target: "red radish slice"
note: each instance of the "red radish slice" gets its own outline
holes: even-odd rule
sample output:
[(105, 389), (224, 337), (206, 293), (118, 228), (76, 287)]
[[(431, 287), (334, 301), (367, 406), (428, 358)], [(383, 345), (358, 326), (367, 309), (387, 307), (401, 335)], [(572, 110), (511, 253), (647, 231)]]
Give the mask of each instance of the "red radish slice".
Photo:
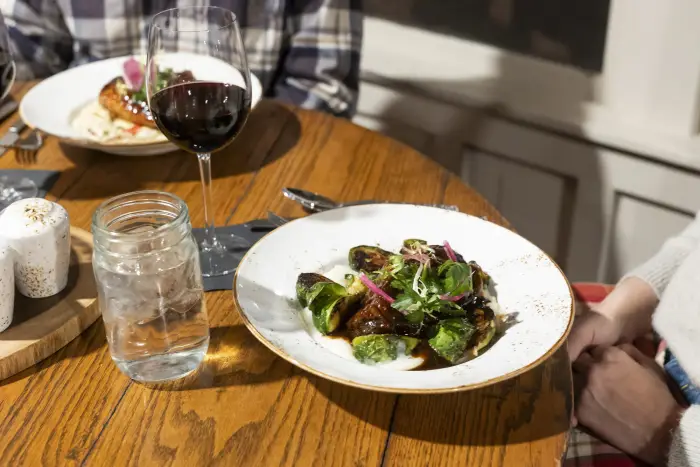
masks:
[(123, 67), (123, 76), (126, 83), (130, 90), (135, 91), (141, 89), (144, 81), (144, 73), (143, 66), (135, 58), (131, 57), (125, 61)]

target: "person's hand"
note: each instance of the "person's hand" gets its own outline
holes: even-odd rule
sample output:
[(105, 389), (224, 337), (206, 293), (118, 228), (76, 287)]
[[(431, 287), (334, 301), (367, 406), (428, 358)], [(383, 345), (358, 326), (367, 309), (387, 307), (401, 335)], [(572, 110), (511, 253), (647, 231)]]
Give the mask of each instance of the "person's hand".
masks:
[(624, 280), (599, 304), (576, 318), (571, 332), (568, 339), (568, 351), (571, 362), (575, 361), (584, 350), (597, 346), (609, 346), (624, 342), (630, 342), (651, 329), (651, 316), (658, 302), (655, 292), (646, 282), (633, 276)]
[(590, 352), (583, 352), (574, 364), (575, 393), (575, 412), (580, 424), (587, 427), (602, 439), (625, 452), (654, 465), (663, 465), (670, 446), (672, 431), (678, 424), (683, 409), (677, 402), (669, 389), (663, 372), (653, 360), (645, 356), (630, 344), (624, 344), (619, 347), (597, 347)]
[(569, 356), (572, 362), (576, 361), (582, 353), (587, 349), (598, 346), (611, 346), (618, 343), (622, 337), (623, 329), (623, 325), (615, 315), (606, 313), (596, 308), (593, 308), (577, 318), (576, 319), (568, 339), (568, 350)]

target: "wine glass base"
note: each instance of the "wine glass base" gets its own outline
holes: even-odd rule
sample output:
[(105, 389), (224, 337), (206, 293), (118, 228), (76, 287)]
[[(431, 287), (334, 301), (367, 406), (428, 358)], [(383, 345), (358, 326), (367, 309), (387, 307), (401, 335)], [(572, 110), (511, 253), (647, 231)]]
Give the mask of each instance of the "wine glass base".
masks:
[(209, 245), (204, 243), (200, 244), (200, 260), (203, 277), (214, 277), (229, 274), (235, 271), (240, 261), (252, 244), (244, 239), (237, 236), (229, 235), (217, 235), (217, 242), (213, 245)]
[(36, 197), (38, 193), (38, 186), (31, 180), (24, 177), (18, 178), (10, 176), (0, 176), (0, 211), (4, 209), (16, 201), (23, 199)]

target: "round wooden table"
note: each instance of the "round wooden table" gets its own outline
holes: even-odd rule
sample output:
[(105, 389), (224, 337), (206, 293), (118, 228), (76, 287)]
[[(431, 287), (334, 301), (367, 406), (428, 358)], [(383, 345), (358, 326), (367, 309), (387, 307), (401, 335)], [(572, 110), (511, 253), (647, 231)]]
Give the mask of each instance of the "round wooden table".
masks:
[[(207, 293), (212, 338), (208, 357), (198, 374), (175, 383), (150, 387), (128, 380), (111, 361), (101, 319), (52, 357), (0, 383), (0, 465), (140, 465), (325, 466), (559, 466), (566, 449), (572, 398), (571, 374), (564, 348), (539, 368), (501, 384), (475, 391), (435, 396), (397, 396), (360, 390), (332, 383), (307, 373), (276, 357), (253, 337), (242, 324), (229, 291)], [(480, 195), (419, 153), (386, 137), (321, 113), (293, 109), (265, 100), (255, 110), (239, 140), (213, 158), (214, 190), (217, 221), (238, 223), (265, 216), (268, 210), (290, 218), (304, 213), (281, 195), (281, 187), (298, 187), (319, 192), (338, 200), (374, 199), (459, 205), (461, 210), (507, 226), (506, 221)], [(89, 230), (91, 215), (100, 202), (113, 195), (140, 189), (155, 189), (173, 192), (188, 202), (194, 227), (203, 225), (197, 158), (181, 153), (145, 158), (124, 158), (63, 146), (49, 137), (33, 168), (62, 170), (62, 175), (47, 196), (67, 208), (73, 225)], [(0, 168), (18, 168), (10, 152), (0, 159)], [(0, 135), (6, 131), (11, 119), (0, 126)], [(20, 97), (29, 83), (18, 91)]]

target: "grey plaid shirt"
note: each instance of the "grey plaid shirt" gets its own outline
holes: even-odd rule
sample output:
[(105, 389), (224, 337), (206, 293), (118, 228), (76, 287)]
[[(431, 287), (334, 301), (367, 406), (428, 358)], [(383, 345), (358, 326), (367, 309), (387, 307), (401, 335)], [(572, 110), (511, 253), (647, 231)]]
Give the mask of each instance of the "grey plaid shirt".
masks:
[(18, 79), (27, 79), (44, 77), (85, 62), (124, 55), (146, 53), (148, 28), (153, 15), (165, 9), (196, 4), (206, 4), (227, 8), (237, 15), (246, 47), (250, 69), (261, 81), (266, 96), (278, 98), (305, 108), (327, 111), (340, 116), (350, 117), (354, 113), (357, 99), (362, 31), (361, 0), (201, 0), (196, 2), (184, 0), (0, 0), (0, 8), (8, 25), (13, 55), (17, 63)]

